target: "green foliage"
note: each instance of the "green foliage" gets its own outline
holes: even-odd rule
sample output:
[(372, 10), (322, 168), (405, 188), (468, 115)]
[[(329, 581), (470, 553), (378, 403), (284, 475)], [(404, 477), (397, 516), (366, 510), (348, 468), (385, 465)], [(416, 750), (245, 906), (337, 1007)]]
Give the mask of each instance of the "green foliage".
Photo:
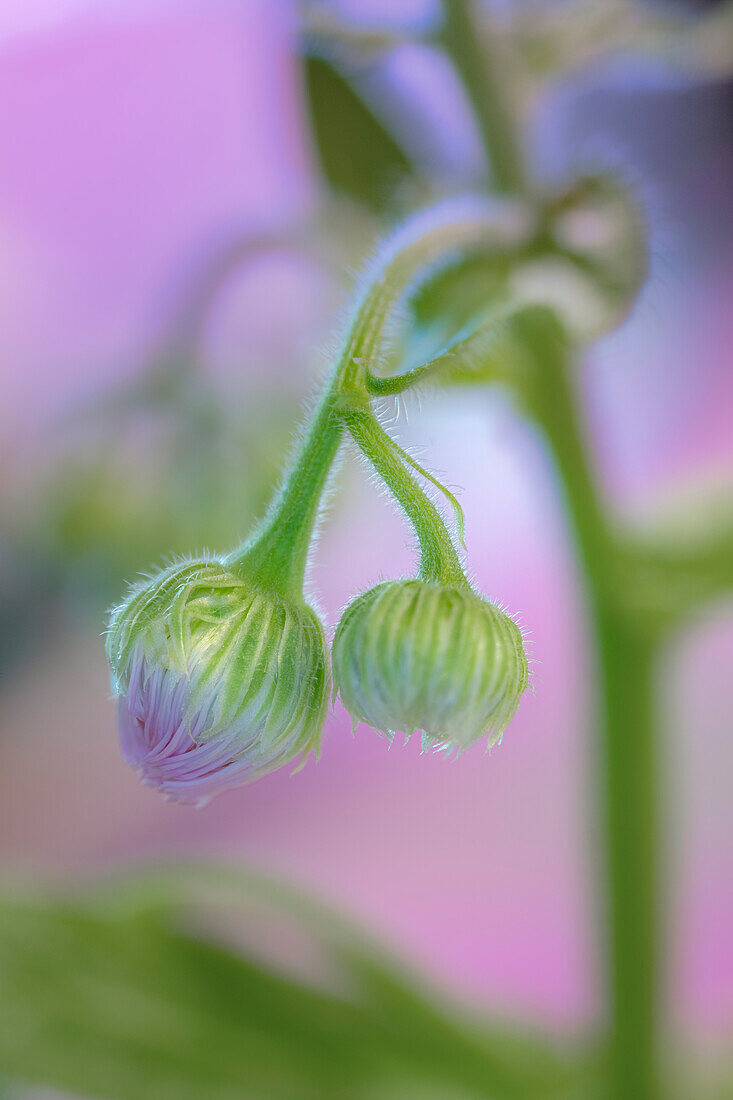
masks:
[(127, 409), (122, 396), (107, 411), (91, 410), (106, 432), (102, 441), (71, 437), (41, 481), (30, 488), (20, 510), (8, 517), (0, 578), (0, 677), (9, 673), (19, 660), (45, 640), (49, 622), (72, 605), (75, 617), (97, 616), (118, 596), (120, 576), (132, 576), (173, 554), (195, 554), (212, 545), (225, 547), (235, 542), (241, 530), (241, 516), (262, 514), (277, 473), (277, 455), (287, 447), (292, 406), (280, 397), (258, 400), (257, 415), (235, 425), (213, 398), (193, 409), (168, 406), (152, 419), (145, 405)]
[(305, 81), (315, 144), (325, 179), (335, 191), (343, 193), (372, 209), (382, 211), (399, 184), (411, 175), (412, 171), (409, 159), (396, 141), (357, 92), (354, 87), (331, 62), (319, 56), (307, 55), (304, 59)]
[(625, 535), (620, 548), (620, 566), (617, 578), (618, 599), (626, 604), (630, 617), (647, 626), (650, 635), (677, 627), (690, 617), (702, 612), (713, 603), (733, 595), (733, 508), (728, 487), (707, 492), (705, 486), (697, 485), (694, 499), (678, 501), (673, 515), (660, 516), (648, 523), (643, 531)]
[[(161, 874), (159, 870), (147, 883), (123, 882), (115, 891), (73, 901), (13, 895), (0, 902), (0, 1070), (10, 1079), (113, 1100), (230, 1100), (237, 1096), (263, 1100), (360, 1100), (387, 1095), (421, 1095), (428, 1085), (442, 1096), (531, 1099), (565, 1096), (571, 1070), (536, 1041), (511, 1034), (469, 1032), (417, 988), (352, 929), (286, 892), (272, 894), (271, 901), (324, 945), (343, 990), (338, 992), (288, 976), (188, 930), (185, 917), (195, 896), (200, 926), (205, 883), (194, 873)], [(262, 895), (262, 885), (242, 877), (245, 901)], [(217, 874), (208, 870), (209, 885)]]

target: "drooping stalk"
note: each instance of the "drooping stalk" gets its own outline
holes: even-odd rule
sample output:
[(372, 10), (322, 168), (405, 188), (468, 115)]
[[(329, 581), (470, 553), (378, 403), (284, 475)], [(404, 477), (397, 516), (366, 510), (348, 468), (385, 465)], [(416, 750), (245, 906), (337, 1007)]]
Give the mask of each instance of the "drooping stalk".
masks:
[(368, 407), (346, 408), (343, 413), (344, 421), (356, 443), (371, 462), (402, 508), (413, 526), (420, 547), (421, 557), (419, 575), (424, 580), (463, 587), (468, 583), (449, 534), (437, 510), (417, 484), (391, 439), (375, 419)]
[(573, 366), (557, 325), (544, 310), (522, 320), (524, 344), (534, 360), (532, 411), (543, 429), (557, 465), (583, 569), (593, 632), (596, 640), (601, 742), (598, 747), (598, 786), (604, 805), (604, 830), (607, 925), (601, 932), (607, 947), (607, 977), (612, 999), (611, 1094), (614, 1100), (656, 1100), (656, 1042), (659, 982), (656, 937), (658, 921), (658, 804), (653, 703), (653, 643), (644, 625), (631, 615), (615, 584), (623, 582), (615, 539), (607, 521), (578, 418), (569, 372)]
[(368, 406), (369, 398), (366, 381), (369, 370), (379, 361), (385, 339), (385, 332), (395, 307), (422, 270), (464, 249), (488, 248), (506, 250), (522, 248), (532, 231), (532, 223), (521, 211), (475, 200), (460, 200), (415, 216), (386, 242), (368, 271), (340, 353), (295, 460), (258, 531), (225, 559), (230, 568), (240, 571), (263, 587), (301, 593), (308, 552), (324, 489), (343, 435), (342, 398), (357, 396)]
[(334, 412), (334, 391), (339, 383), (337, 377), (321, 399), (298, 454), (259, 530), (249, 539), (228, 556), (227, 563), (233, 570), (242, 572), (263, 588), (289, 591), (298, 596), (302, 591), (308, 553), (321, 501), (343, 434), (343, 424)]

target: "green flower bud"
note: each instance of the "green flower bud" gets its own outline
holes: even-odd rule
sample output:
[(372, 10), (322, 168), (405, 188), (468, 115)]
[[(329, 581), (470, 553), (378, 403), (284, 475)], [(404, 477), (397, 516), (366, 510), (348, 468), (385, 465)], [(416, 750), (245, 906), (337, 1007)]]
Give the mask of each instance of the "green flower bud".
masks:
[(386, 734), (423, 732), (423, 745), (461, 752), (486, 736), (494, 745), (513, 716), (528, 681), (528, 666), (520, 630), (507, 615), (466, 587), (416, 579), (381, 583), (353, 601), (343, 614), (334, 639), (332, 657), (335, 687), (354, 722), (363, 721)]
[(143, 781), (175, 800), (203, 805), (219, 792), (248, 782), (318, 748), (327, 704), (327, 662), (322, 624), (305, 602), (257, 586), (215, 559), (202, 559), (171, 565), (153, 578), (133, 587), (124, 602), (112, 612), (106, 644), (114, 694), (118, 699), (118, 722), (123, 757), (140, 773)]

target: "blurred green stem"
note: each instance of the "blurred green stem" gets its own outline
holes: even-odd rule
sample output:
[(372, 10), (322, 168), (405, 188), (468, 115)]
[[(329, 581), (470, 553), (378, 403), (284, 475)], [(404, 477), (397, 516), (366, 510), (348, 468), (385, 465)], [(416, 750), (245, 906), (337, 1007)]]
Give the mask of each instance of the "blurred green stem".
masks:
[(642, 1100), (656, 1098), (656, 1049), (658, 969), (656, 954), (657, 902), (656, 753), (652, 695), (653, 649), (629, 618), (603, 606), (595, 608), (605, 733), (600, 766), (605, 786), (607, 851), (606, 858), (609, 889), (609, 959), (613, 998), (612, 1095), (615, 1100), (634, 1096)]
[(444, 0), (444, 18), (437, 40), (452, 62), (462, 82), (478, 126), (483, 146), (489, 162), (493, 186), (497, 191), (519, 193), (523, 191), (523, 171), (519, 135), (509, 104), (510, 88), (502, 86), (497, 44), (489, 39), (488, 30), (477, 25), (473, 0)]
[(602, 741), (598, 755), (599, 787), (604, 800), (607, 927), (603, 929), (608, 948), (608, 978), (612, 999), (611, 1092), (614, 1100), (656, 1100), (656, 1046), (658, 975), (655, 934), (657, 925), (657, 799), (652, 688), (654, 647), (642, 621), (619, 597), (615, 584), (619, 565), (615, 537), (606, 520), (576, 410), (570, 371), (574, 367), (559, 325), (547, 311), (538, 309), (523, 319), (522, 340), (533, 362), (532, 412), (544, 430), (558, 468), (583, 565), (598, 656), (599, 702)]
[[(603, 931), (608, 953), (607, 975), (612, 1001), (610, 1092), (614, 1100), (657, 1100), (656, 1049), (658, 974), (655, 937), (657, 922), (657, 800), (652, 692), (653, 646), (644, 620), (622, 601), (615, 586), (624, 566), (594, 478), (569, 379), (570, 357), (561, 328), (548, 311), (536, 310), (520, 321), (524, 346), (531, 352), (534, 386), (530, 402), (552, 450), (561, 479), (584, 572), (598, 655), (599, 713), (602, 742), (598, 756), (598, 786), (603, 798), (607, 921)], [(519, 133), (509, 100), (511, 93), (498, 72), (496, 47), (476, 25), (472, 0), (444, 0), (445, 19), (439, 40), (459, 74), (474, 112), (497, 191), (521, 193), (525, 185)]]

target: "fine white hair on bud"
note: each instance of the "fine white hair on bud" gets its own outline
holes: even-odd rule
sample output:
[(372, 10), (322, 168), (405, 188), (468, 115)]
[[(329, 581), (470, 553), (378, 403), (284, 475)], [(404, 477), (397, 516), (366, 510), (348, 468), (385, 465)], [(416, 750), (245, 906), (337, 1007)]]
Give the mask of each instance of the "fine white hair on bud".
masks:
[(409, 735), (422, 730), (424, 747), (461, 752), (487, 736), (489, 746), (496, 743), (511, 720), (528, 681), (528, 664), (519, 627), (499, 608), (477, 595), (466, 585), (450, 585), (420, 579), (385, 581), (358, 597), (346, 608), (335, 634), (332, 655), (334, 685), (354, 722), (363, 721), (390, 737), (397, 731)]
[(319, 749), (328, 696), (328, 668), (323, 628), (314, 611), (304, 601), (257, 586), (215, 559), (200, 559), (170, 565), (153, 578), (132, 587), (125, 601), (111, 613), (106, 643), (113, 692), (117, 698), (120, 743), (125, 760), (138, 771), (144, 783), (179, 802), (203, 805), (218, 793), (248, 782)]

